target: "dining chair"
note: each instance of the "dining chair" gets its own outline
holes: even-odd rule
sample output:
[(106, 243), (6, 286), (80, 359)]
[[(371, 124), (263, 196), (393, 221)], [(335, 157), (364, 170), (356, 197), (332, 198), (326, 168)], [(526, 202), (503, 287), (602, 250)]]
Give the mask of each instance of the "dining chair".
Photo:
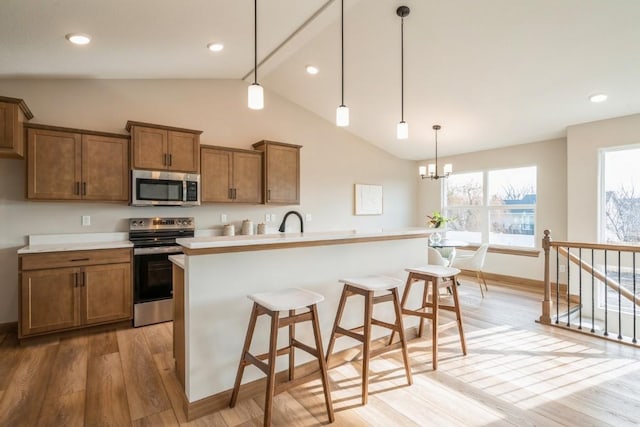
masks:
[(451, 265), (456, 255), (456, 249), (452, 247), (450, 248), (443, 248), (437, 249), (432, 247), (428, 247), (428, 263), (432, 265), (439, 265), (447, 267)]
[(463, 270), (472, 271), (476, 273), (476, 278), (480, 287), (482, 297), (484, 297), (483, 283), (484, 283), (484, 287), (488, 292), (488, 289), (484, 275), (482, 270), (483, 270), (485, 260), (489, 245), (485, 243), (480, 246), (475, 252), (469, 255), (458, 255), (454, 258), (451, 266)]

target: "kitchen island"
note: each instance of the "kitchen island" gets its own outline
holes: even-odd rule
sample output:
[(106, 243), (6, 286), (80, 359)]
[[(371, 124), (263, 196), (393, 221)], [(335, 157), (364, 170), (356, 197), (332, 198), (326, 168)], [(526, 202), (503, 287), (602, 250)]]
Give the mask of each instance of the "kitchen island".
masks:
[[(177, 316), (174, 329), (177, 374), (183, 383), (185, 395), (185, 411), (190, 419), (225, 407), (233, 385), (252, 306), (247, 294), (297, 287), (305, 288), (324, 295), (326, 300), (318, 305), (323, 342), (328, 343), (342, 287), (339, 278), (372, 275), (383, 275), (406, 279), (405, 268), (426, 264), (429, 231), (421, 228), (368, 232), (353, 231), (226, 237), (199, 237), (176, 240), (183, 247), (184, 259), (174, 259), (174, 278), (183, 279), (183, 283), (173, 283)], [(347, 304), (342, 324), (357, 326), (363, 322), (363, 304), (358, 302)], [(259, 352), (268, 348), (268, 324), (259, 318), (252, 346)], [(394, 316), (391, 304), (383, 304), (376, 308), (375, 317), (389, 322)], [(296, 335), (302, 342), (313, 343), (311, 330), (302, 325)], [(264, 377), (255, 367), (248, 367), (245, 372), (244, 383)], [(356, 346), (357, 342), (347, 337), (336, 341), (336, 351)], [(304, 364), (312, 359), (299, 351), (296, 355), (296, 365)], [(281, 371), (287, 368), (287, 357), (281, 357), (275, 369)], [(375, 327), (374, 336), (384, 336), (388, 331)], [(288, 334), (281, 333), (279, 347), (284, 346)]]

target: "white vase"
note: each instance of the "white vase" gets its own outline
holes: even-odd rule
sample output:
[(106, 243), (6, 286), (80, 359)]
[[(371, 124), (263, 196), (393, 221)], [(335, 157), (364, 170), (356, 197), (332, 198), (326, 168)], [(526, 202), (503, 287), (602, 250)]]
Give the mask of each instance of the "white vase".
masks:
[(433, 245), (440, 243), (442, 239), (442, 235), (437, 231), (430, 233), (429, 240), (432, 246)]

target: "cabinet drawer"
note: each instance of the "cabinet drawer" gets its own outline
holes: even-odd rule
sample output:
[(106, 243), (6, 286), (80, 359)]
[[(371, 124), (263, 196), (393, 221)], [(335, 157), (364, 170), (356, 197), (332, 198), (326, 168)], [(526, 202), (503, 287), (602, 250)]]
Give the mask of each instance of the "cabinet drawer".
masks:
[(120, 249), (104, 249), (98, 250), (68, 251), (21, 255), (20, 259), (22, 271), (52, 268), (68, 267), (118, 263), (127, 263), (131, 261), (131, 249), (126, 248)]

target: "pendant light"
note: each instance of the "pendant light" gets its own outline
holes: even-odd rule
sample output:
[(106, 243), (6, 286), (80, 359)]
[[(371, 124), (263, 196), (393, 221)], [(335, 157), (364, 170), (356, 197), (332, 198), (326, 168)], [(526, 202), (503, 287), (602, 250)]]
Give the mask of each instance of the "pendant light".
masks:
[(256, 110), (260, 110), (264, 108), (264, 98), (263, 89), (257, 81), (257, 0), (254, 0), (254, 81), (248, 88), (248, 108)]
[(438, 175), (437, 168), (438, 170), (438, 141), (437, 136), (438, 132), (441, 128), (441, 126), (436, 124), (432, 127), (435, 132), (435, 164), (429, 164), (428, 167), (422, 166), (419, 167), (419, 173), (422, 179), (429, 178), (433, 180), (437, 180), (441, 178), (447, 178), (452, 172), (452, 164), (448, 163), (444, 165), (443, 175)]
[(401, 6), (397, 8), (396, 12), (399, 17), (401, 17), (401, 121), (397, 125), (397, 139), (408, 139), (408, 124), (404, 120), (404, 18), (408, 16), (410, 12), (410, 8), (406, 6)]
[(341, 0), (341, 102), (340, 106), (336, 110), (336, 125), (340, 127), (345, 127), (349, 125), (349, 111), (348, 107), (344, 103), (344, 0)]

